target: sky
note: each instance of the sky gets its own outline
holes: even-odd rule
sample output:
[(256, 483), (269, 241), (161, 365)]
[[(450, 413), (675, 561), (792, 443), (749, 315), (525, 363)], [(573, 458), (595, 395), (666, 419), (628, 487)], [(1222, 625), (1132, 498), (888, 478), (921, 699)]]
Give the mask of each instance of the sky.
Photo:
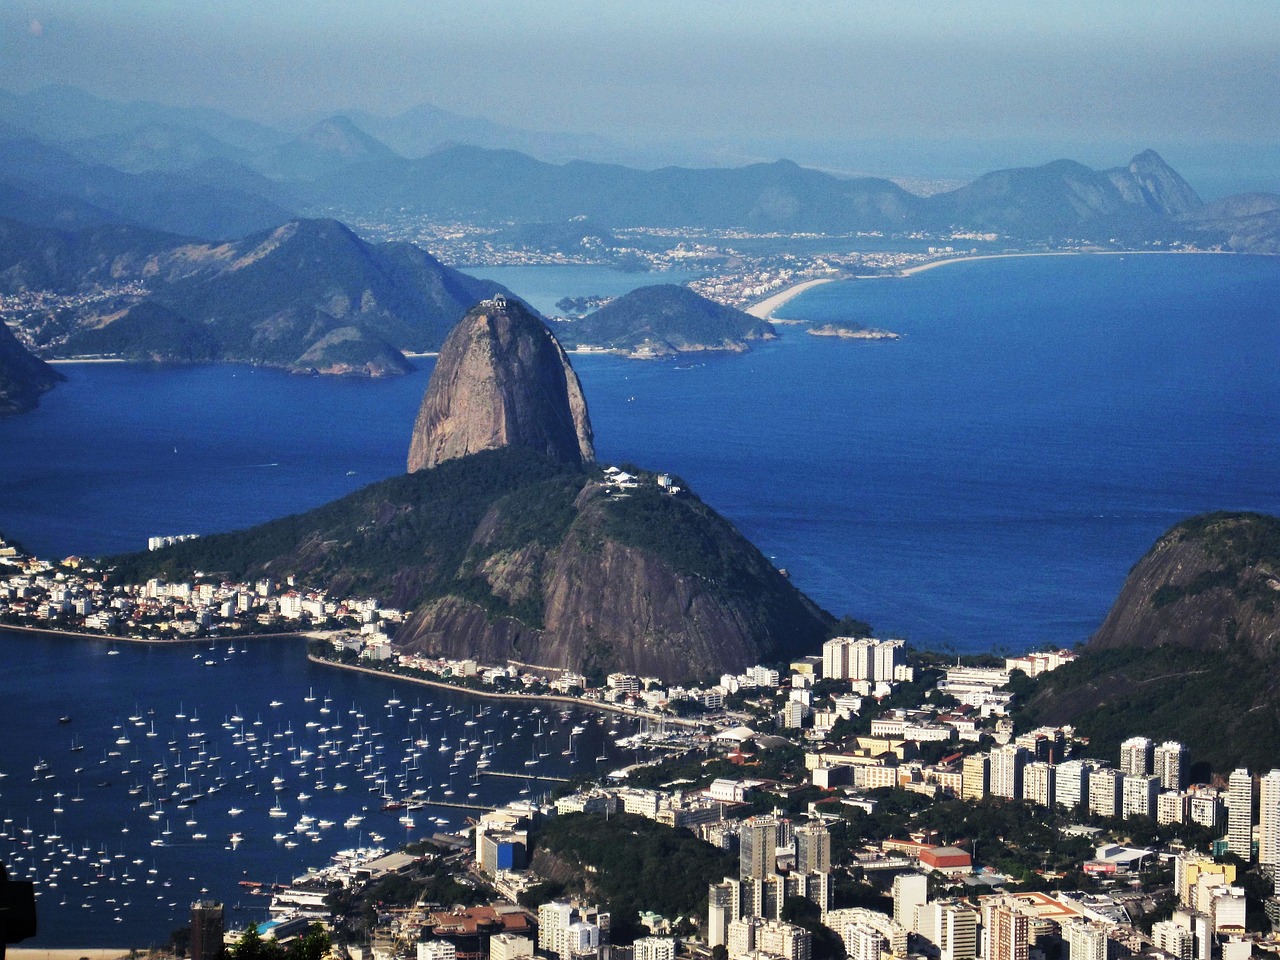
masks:
[(1043, 3), (1032, 0), (920, 0), (910, 3), (858, 0), (468, 0), (218, 0), (11, 0), (0, 6), (0, 87), (20, 92), (51, 82), (69, 82), (104, 97), (212, 106), (271, 123), (356, 107), (390, 115), (422, 102), (524, 128), (594, 133), (626, 143), (666, 140), (770, 152), (788, 144), (815, 157), (834, 145), (889, 143), (1021, 144), (1098, 152), (1119, 163), (1142, 148), (1280, 144), (1280, 4), (1273, 0), (1214, 2), (1128, 0)]

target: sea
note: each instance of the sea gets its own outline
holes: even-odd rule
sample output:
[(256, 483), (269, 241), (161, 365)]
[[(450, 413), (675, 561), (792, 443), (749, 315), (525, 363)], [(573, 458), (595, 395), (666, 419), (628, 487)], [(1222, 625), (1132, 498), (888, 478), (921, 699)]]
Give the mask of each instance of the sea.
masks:
[[(728, 518), (801, 588), (832, 613), (868, 620), (878, 636), (904, 637), (916, 648), (958, 653), (1078, 644), (1097, 628), (1130, 568), (1166, 529), (1185, 517), (1212, 510), (1280, 511), (1280, 259), (1256, 256), (1127, 254), (982, 260), (948, 265), (905, 278), (852, 280), (815, 287), (782, 307), (778, 339), (743, 354), (646, 362), (575, 354), (602, 461), (671, 471)], [(43, 890), (41, 945), (148, 944), (180, 924), (201, 889), (236, 904), (239, 879), (281, 880), (361, 838), (343, 827), (350, 800), (383, 827), (375, 794), (353, 782), (342, 801), (318, 816), (338, 824), (291, 849), (271, 837), (296, 819), (267, 818), (269, 780), (255, 774), (256, 795), (231, 785), (249, 758), (235, 740), (237, 728), (261, 720), (258, 737), (292, 725), (296, 747), (318, 754), (319, 703), (383, 720), (385, 736), (403, 744), (412, 703), (454, 724), (482, 703), (306, 664), (297, 645), (280, 640), (235, 650), (157, 649), (9, 635), (0, 680), (0, 724), (35, 735), (0, 738), (0, 802), (10, 833), (32, 818), (32, 836), (93, 854), (134, 878), (127, 909), (97, 874)], [(404, 469), (410, 429), (433, 362), (421, 357), (412, 375), (382, 382), (299, 377), (248, 366), (62, 365), (68, 380), (43, 397), (37, 412), (0, 421), (0, 532), (40, 556), (92, 556), (142, 548), (150, 535), (225, 531), (314, 506)], [(186, 729), (175, 714), (194, 710), (217, 745), (225, 788), (195, 818), (209, 838), (193, 846), (150, 846), (158, 823), (139, 811), (126, 766), (149, 766)], [(625, 274), (597, 267), (523, 267), (485, 271), (548, 313), (562, 295), (616, 294), (672, 275)], [(860, 341), (808, 336), (806, 323), (849, 321), (900, 333), (899, 340)], [(516, 726), (527, 736), (550, 717), (511, 710), (483, 718), (496, 741)], [(478, 797), (489, 804), (538, 783), (482, 777)], [(449, 770), (433, 747), (430, 779), (439, 789)], [(611, 737), (600, 733), (600, 754), (615, 763)], [(131, 742), (111, 757), (118, 724)], [(526, 769), (518, 747), (508, 760), (517, 774)], [(33, 770), (42, 759), (52, 764), (52, 781)], [(134, 717), (157, 724), (150, 739)], [(100, 808), (97, 821), (70, 811)], [(55, 791), (66, 814), (51, 815)]]

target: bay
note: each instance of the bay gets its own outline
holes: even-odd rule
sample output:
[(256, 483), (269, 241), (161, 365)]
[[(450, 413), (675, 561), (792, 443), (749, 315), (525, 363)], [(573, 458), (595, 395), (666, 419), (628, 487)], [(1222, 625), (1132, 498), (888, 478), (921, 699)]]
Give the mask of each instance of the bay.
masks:
[[(1219, 508), (1280, 512), (1280, 268), (1273, 257), (1109, 256), (980, 261), (946, 266), (904, 279), (854, 281), (817, 287), (787, 305), (785, 315), (813, 321), (850, 320), (903, 333), (902, 341), (860, 342), (809, 337), (799, 325), (780, 326), (781, 339), (742, 355), (643, 363), (596, 355), (576, 355), (603, 462), (632, 462), (680, 474), (827, 609), (869, 619), (881, 635), (903, 635), (920, 646), (969, 651), (1079, 642), (1097, 626), (1131, 565), (1169, 525), (1190, 514)], [(3, 633), (0, 720), (10, 732), (0, 747), (0, 809), (19, 835), (30, 817), (33, 837), (109, 856), (105, 878), (81, 873), (42, 896), (43, 945), (151, 944), (180, 924), (202, 887), (235, 904), (239, 879), (282, 880), (360, 838), (337, 825), (290, 852), (276, 844), (262, 789), (232, 788), (244, 752), (222, 726), (235, 713), (269, 728), (320, 723), (308, 690), (382, 721), (383, 736), (402, 742), (408, 724), (386, 702), (449, 705), (439, 722), (459, 722), (479, 704), (309, 665), (296, 644), (271, 641), (237, 651), (136, 647)], [(386, 382), (298, 377), (248, 366), (67, 365), (68, 381), (45, 396), (37, 412), (0, 421), (0, 531), (46, 557), (139, 550), (149, 535), (227, 530), (314, 506), (404, 469), (409, 431), (434, 360), (420, 357), (416, 373)], [(157, 825), (138, 810), (124, 762), (155, 763), (134, 726), (120, 757), (109, 756), (130, 715), (153, 719), (165, 751), (189, 709), (218, 746), (228, 786), (195, 818), (210, 839), (191, 846), (150, 847)], [(638, 283), (636, 276), (528, 267), (541, 302)], [(518, 795), (521, 782), (483, 784), (483, 802)], [(317, 816), (343, 823), (344, 799)], [(39, 761), (50, 762), (54, 780), (32, 780)], [(511, 710), (504, 731), (535, 716)], [(429, 775), (437, 790), (447, 781), (447, 763)], [(521, 293), (520, 267), (501, 280)], [(505, 760), (524, 769), (520, 747)], [(233, 830), (246, 838), (229, 851)]]
[[(24, 947), (162, 947), (171, 931), (187, 924), (192, 901), (209, 897), (226, 903), (231, 927), (266, 918), (267, 896), (254, 896), (240, 881), (278, 884), (326, 863), (337, 850), (379, 844), (390, 849), (436, 832), (457, 830), (478, 813), (429, 802), (497, 805), (556, 786), (538, 775), (570, 776), (589, 769), (605, 771), (638, 759), (612, 743), (635, 730), (633, 720), (585, 710), (477, 698), (391, 678), (346, 671), (308, 662), (300, 639), (144, 645), (0, 632), (4, 655), (0, 687), (0, 854), (10, 878), (36, 880), (41, 933)], [(413, 826), (399, 822), (405, 810), (383, 811), (383, 793), (399, 797), (423, 789), (429, 805), (412, 812)], [(507, 778), (478, 773), (477, 762), (486, 746), (491, 770), (519, 775)]]
[[(949, 265), (904, 279), (863, 280), (823, 285), (786, 304), (785, 315), (814, 321), (851, 320), (903, 333), (900, 341), (843, 341), (806, 336), (799, 325), (780, 326), (781, 338), (745, 354), (645, 363), (594, 354), (574, 357), (591, 410), (600, 458), (678, 472), (828, 610), (869, 620), (880, 633), (901, 635), (921, 646), (966, 650), (1078, 643), (1097, 627), (1130, 567), (1172, 522), (1212, 508), (1280, 512), (1280, 305), (1280, 263), (1269, 257), (1132, 255), (991, 260)], [(37, 412), (0, 422), (0, 530), (42, 555), (93, 554), (142, 548), (148, 535), (226, 530), (304, 509), (403, 470), (409, 431), (433, 360), (419, 357), (417, 373), (391, 381), (309, 379), (243, 366), (165, 367), (116, 364), (63, 366), (70, 380), (45, 396)], [(637, 282), (634, 275), (584, 268), (531, 267), (529, 284), (542, 298)], [(504, 281), (519, 291), (521, 268), (505, 268)]]

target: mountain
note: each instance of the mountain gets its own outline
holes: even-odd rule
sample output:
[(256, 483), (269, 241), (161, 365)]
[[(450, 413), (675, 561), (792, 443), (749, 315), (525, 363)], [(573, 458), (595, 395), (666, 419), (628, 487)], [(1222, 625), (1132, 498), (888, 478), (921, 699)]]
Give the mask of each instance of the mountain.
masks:
[(153, 256), (187, 243), (183, 238), (129, 225), (106, 223), (75, 230), (64, 230), (34, 226), (19, 220), (0, 218), (0, 293), (15, 294), (27, 291), (46, 290), (66, 294), (89, 291), (96, 287), (143, 277)]
[(163, 550), (115, 559), (114, 582), (142, 582), (152, 575), (189, 576), (193, 570), (236, 579), (291, 575), (340, 595), (370, 595), (413, 614), (394, 639), (407, 650), (497, 663), (510, 659), (555, 669), (616, 671), (685, 679), (782, 659), (817, 649), (831, 622), (726, 521), (686, 490), (676, 497), (660, 491), (652, 475), (641, 474), (641, 486), (622, 498), (599, 471), (586, 471), (521, 447), (506, 447), (448, 460), (435, 467), (382, 481), (318, 509), (235, 533), (211, 535)]
[(1175, 526), (1134, 566), (1103, 624), (1081, 651), (1077, 661), (1045, 675), (1031, 687), (1022, 714), (1027, 723), (1071, 723), (1090, 741), (1090, 754), (1114, 759), (1121, 741), (1133, 735), (1184, 741), (1194, 756), (1223, 774), (1241, 763), (1258, 770), (1280, 765), (1280, 562), (1280, 518), (1251, 514), (1217, 513), (1196, 517)]
[(287, 134), (210, 108), (196, 107), (176, 107), (140, 101), (124, 102), (103, 99), (66, 84), (52, 84), (21, 95), (0, 90), (0, 118), (50, 143), (67, 143), (101, 137), (115, 137), (122, 132), (151, 125), (172, 126), (193, 129), (231, 147), (254, 152), (264, 150), (288, 139)]
[(1247, 193), (1223, 198), (1206, 205), (1185, 218), (1201, 232), (1210, 236), (1216, 236), (1228, 249), (1271, 254), (1280, 253), (1280, 195), (1264, 193)]
[(405, 157), (422, 157), (445, 146), (459, 144), (487, 146), (491, 148), (519, 150), (550, 161), (599, 158), (617, 155), (619, 148), (602, 137), (562, 132), (538, 132), (509, 127), (483, 118), (460, 115), (428, 103), (422, 103), (391, 117), (356, 110), (349, 114), (354, 123)]
[(483, 302), (468, 312), (450, 333), (441, 350), (413, 428), (408, 460), (409, 472), (435, 467), (441, 462), (485, 450), (514, 446), (538, 451), (557, 461), (579, 467), (594, 460), (593, 436), (580, 383), (559, 343), (542, 322), (523, 305), (500, 296)]
[(0, 322), (0, 416), (28, 411), (36, 406), (40, 394), (51, 388), (64, 377), (50, 366), (30, 353), (18, 340), (6, 324)]
[[(617, 671), (677, 679), (710, 676), (815, 650), (833, 622), (728, 523), (675, 479), (634, 469), (625, 476), (592, 467), (588, 415), (572, 369), (549, 330), (521, 304), (494, 297), (468, 313), (449, 335), (426, 392), (413, 439), (409, 473), (368, 486), (334, 503), (241, 532), (208, 536), (161, 550), (111, 560), (117, 582), (140, 582), (154, 575), (245, 579), (294, 577), (340, 595), (369, 595), (411, 613), (393, 640), (406, 651), (602, 674)], [(488, 447), (475, 452), (466, 439), (477, 438)]]
[(155, 122), (112, 132), (64, 144), (66, 151), (86, 163), (107, 165), (128, 173), (142, 173), (160, 171), (173, 172), (186, 170), (212, 160), (247, 161), (251, 156), (250, 151), (230, 146), (198, 128)]
[(716, 303), (683, 286), (664, 284), (642, 287), (616, 299), (581, 319), (558, 325), (559, 338), (571, 346), (590, 346), (623, 353), (634, 358), (667, 357), (686, 352), (720, 351), (745, 352), (750, 342), (776, 339), (772, 325), (733, 308)]
[(397, 159), (397, 155), (388, 147), (363, 131), (346, 116), (337, 115), (315, 123), (293, 140), (273, 148), (253, 161), (253, 168), (272, 178), (287, 180), (309, 180), (326, 175), (335, 175), (352, 164), (361, 163), (376, 165)]
[(1137, 155), (1127, 166), (1098, 172), (1073, 161), (1061, 160), (1037, 167), (994, 171), (959, 189), (927, 198), (931, 221), (936, 228), (951, 225), (1024, 239), (1081, 237), (1081, 230), (1094, 239), (1106, 239), (1105, 234), (1144, 235), (1160, 229), (1169, 230), (1170, 222), (1199, 208), (1203, 203), (1188, 184), (1152, 150)]
[[(0, 140), (0, 182), (29, 195), (44, 194), (53, 202), (87, 204), (106, 212), (116, 221), (191, 236), (220, 239), (239, 236), (287, 221), (293, 214), (264, 197), (207, 183), (180, 173), (126, 173), (106, 165), (84, 163), (63, 150), (32, 140)], [(42, 226), (53, 225), (53, 208), (43, 217), (29, 221)]]
[(334, 220), (297, 220), (229, 244), (180, 243), (116, 265), (115, 281), (144, 280), (149, 292), (132, 304), (109, 303), (96, 310), (91, 304), (80, 311), (78, 327), (60, 350), (68, 354), (114, 354), (128, 357), (183, 360), (208, 359), (262, 363), (302, 371), (382, 374), (402, 372), (406, 366), (401, 352), (436, 349), (455, 322), (477, 301), (502, 289), (498, 284), (473, 278), (445, 266), (415, 246), (404, 243), (368, 244)]
[(1087, 645), (1092, 650), (1140, 647), (1180, 646), (1199, 651), (1246, 655), (1262, 662), (1280, 657), (1280, 519), (1254, 514), (1210, 514), (1187, 520), (1166, 533), (1131, 571), (1112, 610)]
[(314, 202), (370, 209), (408, 207), (429, 216), (497, 222), (522, 221), (556, 222), (584, 216), (607, 227), (656, 226), (846, 231), (851, 229), (898, 230), (913, 221), (922, 201), (885, 179), (845, 180), (786, 161), (729, 169), (697, 170), (673, 167), (648, 172), (614, 165), (576, 161), (557, 166), (514, 151), (452, 145), (420, 159), (355, 165), (315, 184)]

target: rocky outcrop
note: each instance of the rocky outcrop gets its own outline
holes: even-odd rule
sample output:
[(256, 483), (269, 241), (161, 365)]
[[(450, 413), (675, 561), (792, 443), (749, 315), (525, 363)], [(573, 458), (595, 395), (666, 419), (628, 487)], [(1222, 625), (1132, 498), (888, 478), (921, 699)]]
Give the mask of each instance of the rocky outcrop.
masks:
[(111, 560), (121, 582), (139, 583), (153, 576), (186, 577), (195, 569), (225, 580), (296, 577), (336, 595), (374, 596), (387, 605), (413, 612), (393, 638), (408, 651), (498, 663), (510, 660), (557, 670), (624, 672), (676, 680), (705, 677), (816, 652), (832, 622), (725, 519), (686, 489), (672, 494), (652, 474), (638, 473), (635, 487), (622, 491), (597, 472), (569, 466), (523, 448), (510, 447), (447, 460), (437, 467), (382, 480), (331, 504), (238, 533), (205, 536), (167, 549)]
[(776, 334), (771, 324), (734, 308), (709, 300), (687, 287), (670, 283), (641, 287), (611, 301), (585, 317), (558, 327), (560, 335), (572, 346), (606, 350), (637, 359), (656, 359), (676, 356), (681, 353), (715, 351), (742, 353), (749, 349), (751, 343), (776, 339)]
[(464, 316), (445, 341), (421, 405), (413, 431), (408, 460), (409, 472), (433, 467), (444, 461), (491, 449), (519, 447), (537, 451), (565, 464), (580, 465), (594, 460), (593, 437), (581, 386), (563, 349), (545, 325), (522, 304), (500, 296), (483, 302)]
[[(575, 501), (573, 520), (555, 545), (524, 544), (496, 552), (466, 570), (482, 587), (483, 600), (451, 594), (422, 606), (395, 639), (411, 651), (456, 658), (474, 657), (485, 662), (515, 661), (554, 669), (620, 671), (632, 674), (683, 678), (705, 676), (815, 649), (830, 621), (725, 520), (687, 493), (677, 497), (659, 492), (650, 476), (643, 487), (620, 500), (603, 483), (588, 482)], [(485, 531), (511, 526), (515, 517), (490, 517), (478, 527), (472, 554), (490, 536)]]
[(24, 412), (36, 407), (40, 395), (62, 380), (63, 376), (43, 361), (31, 354), (16, 338), (6, 324), (0, 322), (0, 415)]
[(1218, 513), (1194, 518), (1178, 525), (1165, 534), (1134, 567), (1102, 626), (1089, 641), (1088, 650), (1175, 646), (1196, 650), (1244, 654), (1265, 662), (1280, 652), (1280, 519), (1256, 514)]

